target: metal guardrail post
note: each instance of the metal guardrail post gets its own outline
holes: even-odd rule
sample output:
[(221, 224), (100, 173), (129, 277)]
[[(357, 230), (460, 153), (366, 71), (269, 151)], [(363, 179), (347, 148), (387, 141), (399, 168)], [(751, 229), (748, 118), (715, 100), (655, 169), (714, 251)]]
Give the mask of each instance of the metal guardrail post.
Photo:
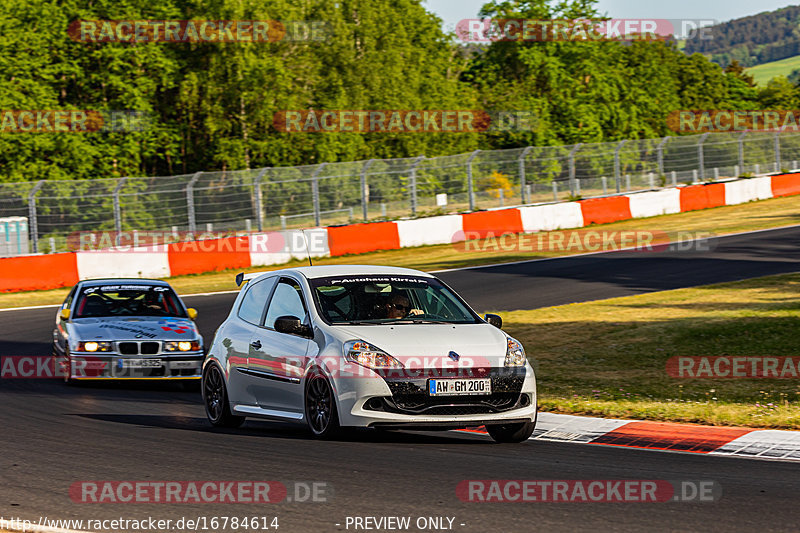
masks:
[(522, 204), (528, 204), (528, 198), (526, 184), (525, 163), (525, 159), (528, 153), (532, 150), (533, 146), (527, 146), (523, 151), (518, 159), (519, 172), (521, 195)]
[(744, 162), (744, 147), (743, 145), (744, 139), (748, 132), (745, 131), (741, 133), (738, 139), (738, 153), (739, 167), (742, 173), (746, 172), (745, 171)]
[(366, 221), (368, 220), (368, 204), (367, 183), (366, 181), (367, 171), (372, 164), (376, 160), (371, 159), (366, 162), (362, 168), (360, 175), (361, 200), (362, 208), (362, 212), (363, 220)]
[(409, 179), (410, 191), (411, 213), (412, 216), (416, 216), (417, 212), (417, 179), (416, 171), (417, 167), (426, 156), (422, 155), (417, 157), (415, 161), (412, 164), (410, 171), (410, 175)]
[(701, 181), (705, 181), (705, 166), (704, 153), (703, 146), (705, 141), (709, 134), (710, 133), (705, 133), (700, 136), (698, 143), (698, 158), (700, 178)]
[(576, 183), (575, 160), (575, 155), (576, 153), (582, 145), (582, 143), (577, 143), (579, 144), (575, 144), (569, 154), (569, 175), (570, 193), (573, 195), (580, 194), (579, 189)]
[(254, 205), (256, 212), (257, 230), (262, 233), (263, 230), (263, 203), (261, 183), (264, 176), (271, 167), (265, 167), (260, 170), (254, 181)]
[(662, 139), (657, 146), (657, 162), (659, 175), (664, 175), (663, 154), (663, 149), (666, 144), (672, 137), (667, 136)]
[(468, 159), (466, 164), (467, 176), (467, 186), (469, 209), (470, 211), (474, 211), (475, 205), (474, 198), (473, 183), (472, 162), (475, 157), (479, 154), (481, 150), (476, 150), (471, 153)]
[(621, 193), (621, 169), (620, 158), (619, 153), (623, 146), (629, 141), (624, 140), (619, 143), (615, 149), (614, 156), (614, 172), (616, 188), (616, 193)]
[(311, 177), (313, 210), (314, 212), (315, 226), (319, 227), (321, 225), (320, 204), (318, 176), (325, 167), (327, 163), (321, 163), (315, 170)]
[(775, 172), (779, 172), (781, 167), (781, 162), (780, 135), (781, 131), (776, 131), (774, 138), (775, 163)]
[(187, 211), (188, 217), (188, 223), (189, 233), (193, 234), (196, 233), (196, 224), (195, 209), (193, 191), (194, 186), (200, 177), (203, 171), (194, 174), (187, 185), (186, 190)]
[(31, 248), (33, 253), (38, 253), (38, 224), (36, 204), (35, 196), (43, 186), (46, 180), (39, 180), (34, 186), (28, 196), (29, 222), (29, 226), (31, 241)]
[(121, 217), (120, 192), (128, 178), (126, 177), (121, 177), (113, 192), (113, 204), (115, 227), (116, 234), (115, 243), (119, 247), (121, 240), (122, 224)]

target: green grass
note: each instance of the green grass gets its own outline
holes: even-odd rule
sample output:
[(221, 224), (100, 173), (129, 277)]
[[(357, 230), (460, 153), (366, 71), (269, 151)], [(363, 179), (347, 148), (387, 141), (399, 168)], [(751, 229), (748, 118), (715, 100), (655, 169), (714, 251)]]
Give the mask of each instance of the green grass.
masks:
[[(765, 200), (734, 206), (729, 206), (684, 213), (631, 220), (595, 226), (590, 228), (612, 231), (632, 230), (666, 232), (673, 236), (680, 232), (708, 231), (718, 234), (723, 234), (779, 227), (800, 223), (800, 196)], [(314, 264), (370, 264), (408, 267), (428, 271), (499, 263), (580, 253), (580, 250), (544, 252), (506, 251), (464, 251), (464, 244), (454, 245), (447, 244), (369, 253), (365, 254), (316, 259)], [(181, 295), (215, 291), (236, 290), (234, 276), (239, 270), (222, 271), (166, 278)], [(63, 301), (69, 288), (51, 290), (0, 293), (0, 309), (27, 306), (57, 304)], [(308, 264), (304, 261), (293, 261), (287, 264), (250, 268), (246, 271), (263, 271)]]
[(537, 371), (541, 409), (548, 411), (599, 416), (751, 427), (800, 429), (800, 379), (691, 379), (670, 377), (666, 371), (667, 359), (677, 356), (800, 356), (797, 340), (800, 329), (800, 274), (789, 274), (715, 285), (533, 310), (503, 313), (504, 329), (524, 343)]
[(765, 86), (772, 78), (780, 75), (787, 76), (793, 71), (800, 68), (800, 55), (755, 66), (746, 69), (746, 73), (753, 76), (756, 83), (761, 86)]

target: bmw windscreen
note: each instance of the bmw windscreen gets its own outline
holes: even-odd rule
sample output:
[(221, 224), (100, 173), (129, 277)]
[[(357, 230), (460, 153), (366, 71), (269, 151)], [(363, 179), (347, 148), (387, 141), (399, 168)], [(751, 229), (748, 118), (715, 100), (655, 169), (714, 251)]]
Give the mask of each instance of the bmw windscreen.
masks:
[(148, 285), (133, 284), (129, 285), (111, 285), (86, 287), (82, 290), (75, 308), (74, 318), (141, 316), (166, 317), (187, 317), (186, 313), (173, 290), (169, 287), (160, 285)]

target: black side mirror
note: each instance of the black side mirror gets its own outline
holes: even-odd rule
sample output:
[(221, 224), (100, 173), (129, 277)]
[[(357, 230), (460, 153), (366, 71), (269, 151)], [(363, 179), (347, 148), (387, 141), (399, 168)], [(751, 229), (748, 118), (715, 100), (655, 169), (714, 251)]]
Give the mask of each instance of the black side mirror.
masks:
[(279, 316), (275, 321), (274, 328), (275, 330), (282, 333), (292, 334), (307, 337), (312, 337), (312, 331), (310, 327), (302, 323), (301, 319), (294, 316), (287, 316)]
[(493, 314), (486, 314), (484, 319), (489, 324), (494, 326), (499, 329), (502, 328), (502, 319), (499, 315)]

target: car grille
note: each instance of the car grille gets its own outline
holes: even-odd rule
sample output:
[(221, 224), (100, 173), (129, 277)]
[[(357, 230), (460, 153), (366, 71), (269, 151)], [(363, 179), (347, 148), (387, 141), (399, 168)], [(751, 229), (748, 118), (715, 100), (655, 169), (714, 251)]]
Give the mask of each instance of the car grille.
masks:
[(444, 396), (440, 397), (430, 396), (427, 391), (427, 379), (398, 380), (386, 379), (387, 384), (392, 392), (392, 397), (376, 398), (366, 404), (365, 409), (404, 414), (441, 415), (447, 416), (497, 413), (528, 405), (529, 396), (521, 394), (524, 377), (524, 369), (486, 369), (481, 375), (492, 378), (492, 394), (486, 395)]
[(137, 342), (121, 342), (117, 343), (117, 348), (120, 354), (125, 355), (154, 355), (159, 353), (161, 346), (160, 342), (149, 341), (141, 342)]

